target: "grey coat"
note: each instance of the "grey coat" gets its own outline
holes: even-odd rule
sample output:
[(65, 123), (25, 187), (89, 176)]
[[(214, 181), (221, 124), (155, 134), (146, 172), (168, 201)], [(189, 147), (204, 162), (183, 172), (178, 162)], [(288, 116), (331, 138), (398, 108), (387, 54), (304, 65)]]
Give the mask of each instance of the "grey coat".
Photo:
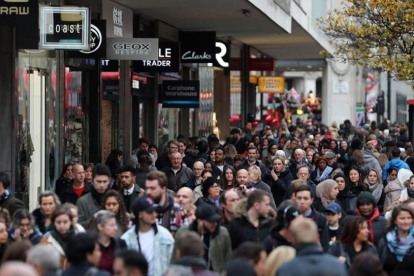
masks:
[(185, 184), (193, 178), (193, 174), (192, 170), (185, 166), (182, 166), (179, 171), (175, 174), (173, 170), (172, 170), (170, 166), (166, 167), (161, 170), (166, 174), (168, 181), (168, 189), (173, 190), (171, 191), (177, 192), (180, 187), (184, 184)]
[(99, 211), (100, 207), (99, 203), (92, 197), (92, 193), (89, 193), (79, 198), (76, 205), (78, 209), (78, 223), (82, 225), (86, 229), (88, 225), (91, 218), (92, 218), (95, 213)]
[(381, 177), (382, 174), (382, 169), (376, 157), (368, 150), (365, 150), (363, 151), (364, 155), (364, 161), (366, 166), (370, 169), (376, 169), (379, 173)]

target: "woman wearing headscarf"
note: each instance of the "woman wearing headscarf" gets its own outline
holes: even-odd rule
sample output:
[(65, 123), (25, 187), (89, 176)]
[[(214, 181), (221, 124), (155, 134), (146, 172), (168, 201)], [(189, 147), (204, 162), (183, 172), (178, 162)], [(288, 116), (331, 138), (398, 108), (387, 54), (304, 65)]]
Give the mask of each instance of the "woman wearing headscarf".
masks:
[(367, 186), (368, 184), (369, 190), (374, 197), (376, 201), (376, 203), (381, 213), (383, 212), (384, 203), (385, 199), (384, 187), (381, 180), (379, 173), (376, 169), (370, 169), (364, 181)]
[(313, 204), (314, 208), (318, 211), (324, 213), (327, 205), (332, 202), (335, 202), (338, 194), (339, 193), (338, 186), (338, 185), (334, 180), (328, 179), (320, 183), (316, 188), (316, 197)]
[(333, 180), (338, 184), (338, 190), (339, 192), (337, 196), (337, 201), (341, 206), (342, 210), (346, 213), (350, 210), (355, 210), (356, 206), (357, 198), (357, 196), (352, 193), (351, 193), (349, 184), (346, 181), (344, 174), (340, 173), (339, 173), (334, 176)]
[(414, 175), (412, 175), (409, 179), (409, 181), (405, 189), (401, 192), (400, 199), (399, 199), (401, 202), (406, 200), (410, 198), (414, 198)]

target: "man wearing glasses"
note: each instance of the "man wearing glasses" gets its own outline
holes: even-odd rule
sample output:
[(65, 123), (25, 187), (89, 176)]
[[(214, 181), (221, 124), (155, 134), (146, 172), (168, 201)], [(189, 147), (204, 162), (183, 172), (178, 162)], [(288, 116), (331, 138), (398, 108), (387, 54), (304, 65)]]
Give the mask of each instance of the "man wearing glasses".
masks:
[(170, 140), (167, 144), (167, 150), (163, 155), (158, 158), (155, 164), (157, 170), (161, 170), (166, 167), (167, 167), (171, 164), (170, 161), (170, 155), (175, 152), (178, 152), (179, 150), (179, 144), (177, 140)]
[(166, 175), (168, 179), (168, 189), (172, 190), (176, 193), (180, 187), (184, 184), (185, 184), (193, 178), (193, 174), (192, 170), (185, 166), (182, 166), (182, 155), (177, 151), (170, 154), (170, 164), (172, 164), (168, 166), (163, 168), (162, 170)]

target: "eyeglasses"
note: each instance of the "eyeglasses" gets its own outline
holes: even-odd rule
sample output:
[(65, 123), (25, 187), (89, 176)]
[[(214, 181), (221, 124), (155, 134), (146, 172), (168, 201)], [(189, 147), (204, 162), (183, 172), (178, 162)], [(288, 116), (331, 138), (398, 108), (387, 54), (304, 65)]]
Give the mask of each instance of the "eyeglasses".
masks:
[(218, 185), (214, 185), (212, 186), (211, 187), (211, 188), (216, 189), (220, 189), (220, 186)]
[(204, 169), (198, 168), (193, 168), (193, 171), (202, 171)]

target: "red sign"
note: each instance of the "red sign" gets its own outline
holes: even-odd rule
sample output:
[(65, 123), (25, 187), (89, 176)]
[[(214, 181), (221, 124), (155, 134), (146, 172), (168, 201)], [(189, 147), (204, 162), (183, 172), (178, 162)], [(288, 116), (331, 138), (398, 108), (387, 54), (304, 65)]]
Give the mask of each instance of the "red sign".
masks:
[(376, 83), (375, 79), (373, 75), (368, 73), (366, 81), (366, 86), (365, 91), (368, 92), (372, 90), (376, 84)]
[[(251, 71), (273, 71), (274, 69), (274, 62), (275, 62), (273, 58), (257, 58), (253, 59), (249, 59), (248, 62), (248, 70)], [(241, 71), (242, 67), (241, 59), (239, 58), (232, 58), (231, 61), (231, 70), (236, 71)]]

